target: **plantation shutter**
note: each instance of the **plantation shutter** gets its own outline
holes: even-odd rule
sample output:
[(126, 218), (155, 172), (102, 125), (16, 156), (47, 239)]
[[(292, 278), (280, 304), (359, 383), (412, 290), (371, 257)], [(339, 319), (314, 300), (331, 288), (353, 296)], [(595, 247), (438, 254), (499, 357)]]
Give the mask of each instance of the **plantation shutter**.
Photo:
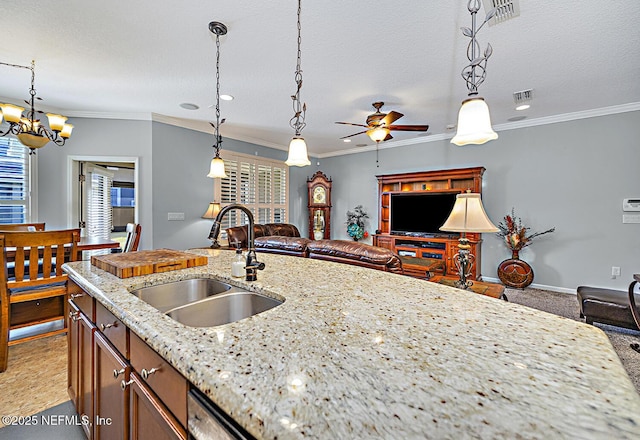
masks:
[(113, 224), (111, 200), (111, 189), (113, 185), (113, 174), (103, 169), (96, 167), (89, 167), (87, 171), (87, 182), (89, 183), (87, 191), (87, 212), (86, 235), (90, 237), (97, 237), (109, 239), (112, 230)]
[[(288, 221), (287, 215), (288, 193), (288, 167), (279, 161), (223, 151), (222, 156), (225, 163), (225, 169), (228, 177), (220, 179), (220, 183), (215, 185), (214, 198), (221, 201), (221, 205), (225, 206), (234, 203), (239, 203), (250, 209), (257, 224), (272, 223), (277, 222), (284, 223)], [(226, 214), (222, 221), (222, 238), (226, 237), (224, 230), (234, 226), (239, 226), (249, 223), (243, 211), (233, 210)]]
[(28, 150), (16, 139), (12, 137), (2, 137), (0, 140), (0, 224), (21, 223), (29, 222), (31, 217), (30, 202), (30, 164)]

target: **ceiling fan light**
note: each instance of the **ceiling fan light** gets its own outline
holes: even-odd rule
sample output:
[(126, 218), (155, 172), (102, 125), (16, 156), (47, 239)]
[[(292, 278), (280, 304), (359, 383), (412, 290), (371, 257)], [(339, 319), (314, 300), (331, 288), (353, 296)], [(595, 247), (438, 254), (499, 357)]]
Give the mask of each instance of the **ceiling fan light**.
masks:
[(377, 127), (377, 128), (367, 131), (367, 135), (369, 136), (372, 141), (379, 142), (384, 141), (385, 138), (390, 134), (390, 130), (388, 128), (384, 127)]
[(206, 177), (213, 178), (227, 178), (225, 170), (224, 162), (218, 155), (212, 159), (210, 166), (210, 170)]
[(457, 132), (455, 136), (451, 139), (451, 143), (459, 146), (463, 146), (469, 144), (483, 144), (487, 142), (498, 138), (498, 134), (492, 129), (489, 110), (487, 105), (483, 98), (479, 97), (475, 97), (463, 101), (458, 117)]
[(0, 108), (2, 111), (5, 120), (10, 123), (19, 123), (22, 115), (24, 108), (10, 104), (0, 104)]
[(300, 137), (294, 137), (291, 141), (289, 146), (288, 157), (285, 163), (288, 166), (297, 166), (301, 167), (310, 165), (311, 163), (308, 157), (307, 148), (304, 138)]

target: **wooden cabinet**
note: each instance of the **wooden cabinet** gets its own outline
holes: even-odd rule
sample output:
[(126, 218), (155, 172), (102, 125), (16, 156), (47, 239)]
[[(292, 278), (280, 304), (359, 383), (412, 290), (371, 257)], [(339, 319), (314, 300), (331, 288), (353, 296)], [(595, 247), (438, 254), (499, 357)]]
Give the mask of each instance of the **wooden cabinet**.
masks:
[(188, 381), (161, 357), (134, 334), (110, 312), (73, 282), (69, 280), (70, 297), (69, 301), (68, 362), (68, 393), (83, 423), (83, 428), (88, 439), (186, 439)]
[[(438, 234), (425, 234), (397, 235), (391, 234), (391, 195), (395, 193), (445, 193), (470, 191), (476, 193), (482, 193), (482, 176), (485, 170), (483, 167), (419, 172), (375, 176), (378, 180), (378, 229), (373, 239), (373, 245), (392, 250), (401, 256), (406, 275), (423, 278), (430, 267), (434, 273), (455, 276), (457, 272), (453, 257), (458, 251), (459, 234), (448, 233)], [(475, 280), (481, 279), (480, 265), (481, 251), (481, 234), (468, 233), (466, 237), (470, 240), (471, 252), (476, 258), (470, 279)], [(442, 260), (442, 265), (436, 264)]]

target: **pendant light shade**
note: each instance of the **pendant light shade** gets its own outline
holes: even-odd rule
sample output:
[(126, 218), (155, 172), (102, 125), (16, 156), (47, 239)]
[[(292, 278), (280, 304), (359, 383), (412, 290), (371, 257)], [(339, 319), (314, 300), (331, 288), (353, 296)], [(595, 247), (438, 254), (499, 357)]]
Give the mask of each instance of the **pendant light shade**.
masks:
[(288, 166), (307, 166), (311, 164), (308, 157), (307, 148), (305, 141), (302, 137), (294, 137), (291, 141), (289, 146), (289, 150), (288, 157), (285, 163)]
[(489, 109), (483, 98), (479, 97), (475, 97), (463, 101), (458, 115), (457, 132), (451, 142), (456, 145), (461, 146), (469, 144), (483, 144), (487, 142), (498, 138), (497, 133), (492, 129), (490, 117)]
[(209, 174), (208, 172), (207, 177), (212, 178), (227, 178), (225, 170), (224, 161), (218, 156), (211, 160)]

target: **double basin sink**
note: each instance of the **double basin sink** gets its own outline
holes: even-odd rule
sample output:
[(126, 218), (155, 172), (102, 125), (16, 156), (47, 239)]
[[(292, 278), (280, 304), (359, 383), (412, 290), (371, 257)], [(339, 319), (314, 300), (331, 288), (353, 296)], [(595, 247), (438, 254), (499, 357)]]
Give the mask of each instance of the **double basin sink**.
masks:
[(214, 279), (204, 278), (196, 278), (136, 289), (131, 293), (176, 321), (187, 326), (196, 327), (212, 327), (237, 321), (260, 313), (282, 304), (282, 301), (237, 287)]

